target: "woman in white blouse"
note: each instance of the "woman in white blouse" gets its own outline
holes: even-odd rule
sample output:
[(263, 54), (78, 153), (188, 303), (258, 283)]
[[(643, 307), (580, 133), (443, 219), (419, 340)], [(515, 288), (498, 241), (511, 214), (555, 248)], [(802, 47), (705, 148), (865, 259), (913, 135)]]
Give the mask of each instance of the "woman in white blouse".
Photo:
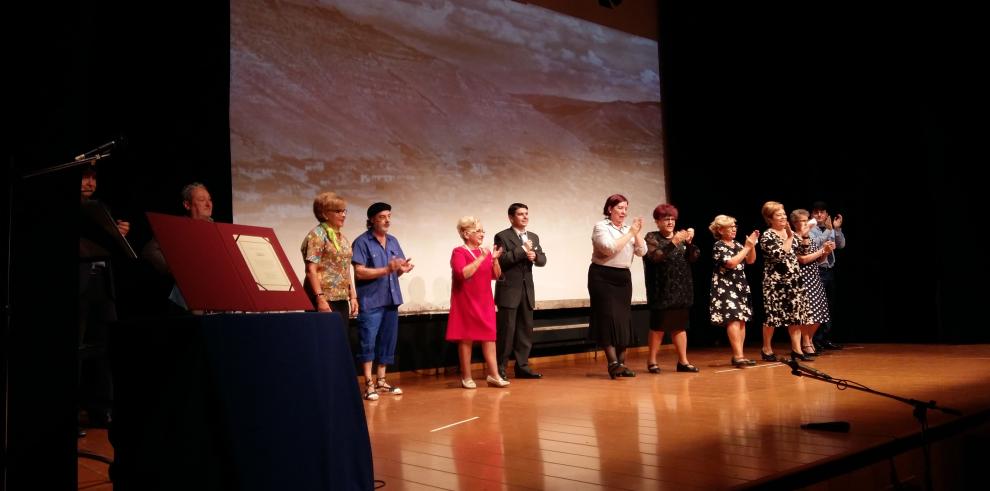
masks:
[(628, 208), (628, 199), (620, 194), (614, 194), (607, 199), (602, 212), (606, 218), (595, 225), (592, 238), (593, 246), (592, 262), (588, 274), (588, 287), (591, 303), (590, 334), (604, 350), (608, 363), (609, 377), (632, 377), (636, 374), (624, 365), (624, 351), (632, 341), (631, 308), (632, 286), (629, 268), (635, 256), (643, 256), (647, 250), (644, 239), (639, 235), (643, 222), (639, 217), (632, 219), (631, 225), (625, 225)]

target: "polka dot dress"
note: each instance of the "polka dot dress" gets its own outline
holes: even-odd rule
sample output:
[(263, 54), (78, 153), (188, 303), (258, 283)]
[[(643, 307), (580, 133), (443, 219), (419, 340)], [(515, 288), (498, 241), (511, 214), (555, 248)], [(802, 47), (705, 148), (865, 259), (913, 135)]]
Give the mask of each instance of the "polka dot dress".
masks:
[[(803, 324), (813, 324), (829, 322), (830, 318), (826, 294), (821, 280), (818, 262), (812, 262), (801, 265), (801, 279), (805, 289), (805, 293), (808, 304), (808, 317)], [(807, 239), (797, 246), (797, 255), (802, 256), (814, 253), (823, 247), (819, 241)]]

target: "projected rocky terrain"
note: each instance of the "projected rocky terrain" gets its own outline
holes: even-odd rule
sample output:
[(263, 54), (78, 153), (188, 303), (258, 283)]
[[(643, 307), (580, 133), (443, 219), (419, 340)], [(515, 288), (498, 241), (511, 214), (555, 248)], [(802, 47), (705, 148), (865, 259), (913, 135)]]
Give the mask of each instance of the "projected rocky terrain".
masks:
[[(588, 59), (562, 57), (552, 71), (586, 79), (552, 84), (509, 82), (517, 75), (541, 78), (526, 60), (515, 72), (509, 55), (515, 52), (496, 43), (461, 46), (454, 34), (424, 26), (394, 32), (395, 12), (384, 18), (366, 10), (351, 14), (332, 5), (231, 1), (231, 94), (230, 115), (235, 222), (273, 227), (301, 275), (298, 245), (316, 223), (310, 208), (314, 195), (329, 189), (348, 199), (350, 213), (344, 233), (352, 239), (364, 230), (364, 209), (375, 200), (393, 204), (394, 232), (418, 268), (402, 279), (407, 310), (445, 310), (449, 299), (449, 251), (460, 242), (454, 229), (458, 217), (468, 214), (481, 216), (491, 238), (506, 225), (505, 210), (510, 202), (521, 201), (531, 206), (532, 229), (541, 235), (552, 265), (537, 274), (538, 297), (542, 300), (567, 300), (587, 298), (584, 277), (589, 260), (591, 227), (601, 216), (601, 205), (609, 194), (619, 191), (629, 197), (634, 213), (645, 216), (664, 196), (659, 92), (650, 100), (584, 100), (577, 97), (585, 86), (594, 86), (594, 98), (608, 92), (599, 81), (589, 82), (603, 71), (567, 70), (567, 64), (588, 65)], [(632, 73), (628, 79), (651, 81), (640, 72)], [(649, 90), (617, 90), (630, 97)], [(540, 16), (557, 16), (551, 12), (535, 9)], [(588, 24), (568, 18), (568, 24)]]

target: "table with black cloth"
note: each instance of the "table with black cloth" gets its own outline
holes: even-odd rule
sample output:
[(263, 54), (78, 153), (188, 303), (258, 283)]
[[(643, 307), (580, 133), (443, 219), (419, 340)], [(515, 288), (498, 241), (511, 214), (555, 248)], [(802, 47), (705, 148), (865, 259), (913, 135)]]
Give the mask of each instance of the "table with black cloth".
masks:
[(310, 490), (373, 489), (373, 471), (369, 434), (344, 324), (339, 315), (324, 313), (288, 313), (280, 314), (224, 314), (136, 320), (117, 323), (111, 330), (110, 349), (116, 398), (110, 438), (115, 450), (115, 463), (111, 471), (115, 491), (166, 489)]

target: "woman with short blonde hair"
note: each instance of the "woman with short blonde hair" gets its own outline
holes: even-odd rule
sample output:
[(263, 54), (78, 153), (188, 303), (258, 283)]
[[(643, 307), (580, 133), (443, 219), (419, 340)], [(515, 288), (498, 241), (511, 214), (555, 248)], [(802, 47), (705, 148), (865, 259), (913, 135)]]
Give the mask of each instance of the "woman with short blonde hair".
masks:
[(725, 326), (732, 351), (731, 364), (739, 368), (757, 364), (743, 355), (746, 323), (752, 316), (751, 293), (744, 271), (745, 265), (754, 264), (756, 257), (756, 245), (760, 234), (757, 229), (747, 236), (744, 245), (736, 241), (737, 229), (735, 218), (725, 215), (717, 215), (708, 228), (717, 240), (713, 246), (713, 271), (710, 292), (710, 320), (713, 325)]
[[(342, 316), (346, 324), (348, 318), (357, 314), (359, 307), (352, 275), (352, 251), (350, 242), (341, 232), (347, 216), (346, 202), (334, 192), (323, 192), (315, 197), (313, 203), (313, 213), (320, 223), (308, 233), (300, 247), (305, 265), (305, 277), (304, 288), (318, 312), (337, 312)], [(371, 401), (379, 397), (374, 389), (373, 382), (368, 380), (365, 397)]]
[(471, 355), (473, 342), (480, 340), (487, 373), (486, 381), (488, 385), (501, 388), (509, 385), (509, 381), (500, 377), (496, 360), (496, 314), (492, 287), (492, 283), (502, 275), (498, 259), (503, 251), (497, 246), (491, 251), (482, 245), (485, 233), (480, 220), (472, 216), (464, 216), (457, 222), (457, 231), (464, 244), (452, 250), (450, 262), (452, 273), (451, 297), (446, 336), (447, 341), (457, 342), (463, 389), (475, 389), (476, 385), (471, 374)]

